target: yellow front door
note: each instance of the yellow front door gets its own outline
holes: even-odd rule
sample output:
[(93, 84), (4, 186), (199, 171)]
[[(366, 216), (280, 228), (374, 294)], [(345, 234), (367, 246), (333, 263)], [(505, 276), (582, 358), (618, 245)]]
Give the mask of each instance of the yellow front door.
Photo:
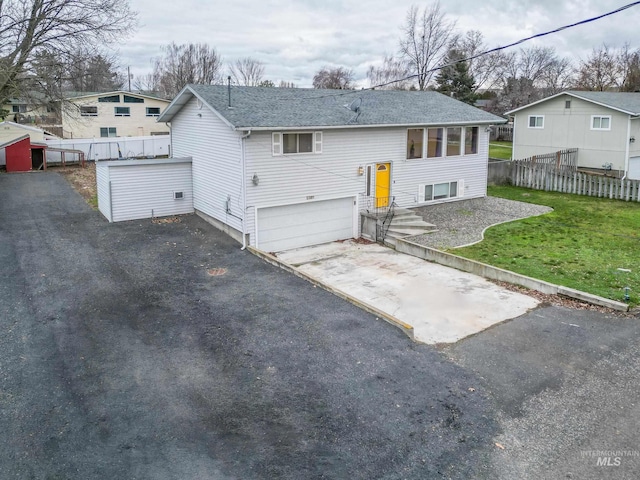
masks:
[(386, 163), (382, 164), (376, 164), (376, 199), (375, 203), (377, 208), (381, 207), (385, 207), (389, 205), (390, 191), (390, 163)]

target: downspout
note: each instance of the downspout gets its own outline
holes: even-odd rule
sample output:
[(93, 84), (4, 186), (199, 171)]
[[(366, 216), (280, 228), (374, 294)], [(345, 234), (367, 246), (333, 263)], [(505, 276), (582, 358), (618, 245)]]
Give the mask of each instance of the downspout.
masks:
[(246, 241), (246, 228), (245, 224), (246, 210), (246, 176), (245, 153), (245, 141), (251, 134), (251, 130), (248, 130), (241, 138), (241, 185), (242, 207), (243, 214), (242, 215), (242, 245), (241, 250), (245, 250), (247, 246)]
[(630, 148), (631, 126), (631, 115), (629, 115), (628, 118), (627, 132), (626, 139), (625, 162), (624, 170), (624, 174), (621, 180), (622, 181), (626, 180), (628, 170), (629, 162)]

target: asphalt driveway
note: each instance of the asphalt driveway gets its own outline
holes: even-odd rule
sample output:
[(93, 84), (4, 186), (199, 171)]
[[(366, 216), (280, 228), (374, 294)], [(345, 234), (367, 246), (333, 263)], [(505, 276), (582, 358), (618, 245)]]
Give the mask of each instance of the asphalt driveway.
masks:
[(1, 478), (24, 479), (147, 479), (478, 478), (486, 474), (488, 456), (498, 429), (491, 406), (479, 379), (429, 347), (412, 343), (401, 331), (320, 289), (239, 249), (240, 245), (194, 216), (182, 217), (181, 223), (154, 223), (149, 220), (110, 224), (87, 206), (62, 177), (52, 172), (0, 176), (0, 379), (0, 438)]
[(148, 220), (109, 225), (54, 172), (0, 176), (0, 479), (430, 479), (434, 478), (549, 479), (636, 479), (640, 470), (640, 434), (637, 428), (640, 405), (640, 324), (638, 319), (544, 306), (442, 349), (413, 343), (401, 331), (318, 288), (239, 249), (239, 245), (195, 216), (182, 217), (181, 223), (154, 223)]

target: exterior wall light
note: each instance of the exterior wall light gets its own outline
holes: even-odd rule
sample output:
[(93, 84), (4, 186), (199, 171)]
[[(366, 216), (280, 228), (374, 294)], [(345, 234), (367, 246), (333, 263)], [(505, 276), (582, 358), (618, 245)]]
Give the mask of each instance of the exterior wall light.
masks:
[(260, 180), (257, 174), (258, 173), (254, 173), (253, 177), (252, 178), (252, 183), (256, 186), (258, 185)]
[(364, 175), (364, 168), (363, 166), (359, 166), (358, 169), (358, 175), (360, 176)]

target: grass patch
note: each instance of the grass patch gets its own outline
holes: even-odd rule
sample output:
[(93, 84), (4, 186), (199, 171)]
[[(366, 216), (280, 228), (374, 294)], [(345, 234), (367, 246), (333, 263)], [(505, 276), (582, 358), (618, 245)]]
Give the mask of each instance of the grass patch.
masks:
[(49, 169), (63, 175), (80, 194), (91, 207), (98, 210), (97, 188), (96, 179), (96, 170), (95, 163), (87, 163), (85, 169), (78, 166), (56, 167)]
[(512, 142), (501, 141), (489, 142), (489, 157), (494, 158), (506, 160), (510, 160), (512, 156)]
[[(554, 211), (548, 214), (495, 226), (486, 231), (484, 241), (469, 247), (455, 249), (455, 254), (529, 276), (619, 301), (624, 301), (624, 287), (630, 287), (630, 304), (638, 306), (640, 299), (640, 204), (636, 203), (582, 196), (532, 190), (507, 186), (489, 187), (489, 195), (553, 207)], [(626, 273), (619, 268), (632, 270)]]

